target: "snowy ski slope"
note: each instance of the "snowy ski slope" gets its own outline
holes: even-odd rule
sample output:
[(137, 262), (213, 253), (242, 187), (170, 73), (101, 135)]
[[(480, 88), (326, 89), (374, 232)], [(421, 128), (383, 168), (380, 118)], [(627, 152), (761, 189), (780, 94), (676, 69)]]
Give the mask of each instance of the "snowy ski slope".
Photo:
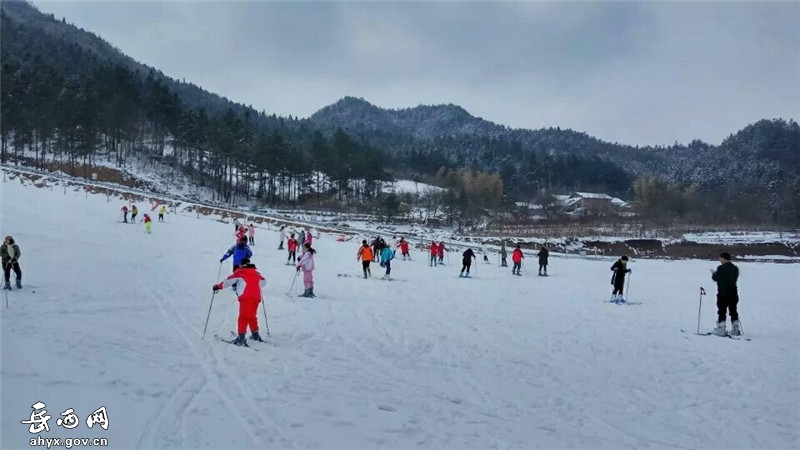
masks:
[[(235, 325), (237, 308), (231, 291), (216, 295), (206, 341), (200, 339), (221, 255), (233, 243), (232, 226), (211, 219), (171, 215), (148, 236), (142, 226), (117, 223), (121, 201), (106, 203), (106, 197), (25, 186), (17, 179), (2, 184), (2, 234), (13, 234), (22, 248), (25, 289), (9, 293), (9, 308), (1, 307), (2, 449), (30, 448), (27, 420), (36, 401), (44, 402), (52, 418), (43, 438), (104, 437), (111, 448), (439, 449), (797, 449), (800, 396), (798, 374), (798, 266), (790, 264), (741, 264), (741, 319), (751, 342), (680, 333), (695, 330), (699, 286), (713, 293), (708, 261), (633, 261), (630, 300), (643, 302), (635, 307), (604, 303), (610, 293), (608, 260), (552, 259), (549, 278), (535, 277), (532, 254), (524, 277), (511, 277), (510, 270), (479, 263), (474, 280), (457, 279), (459, 256), (451, 255), (449, 267), (428, 268), (424, 253), (414, 253), (414, 262), (395, 261), (393, 282), (336, 276), (359, 273), (355, 243), (338, 243), (332, 234), (317, 240), (316, 300), (287, 297), (294, 270), (285, 264), (274, 232), (256, 231), (255, 261), (269, 282), (265, 292), (272, 338), (253, 351), (213, 340), (214, 333), (227, 337)], [(86, 428), (85, 416), (101, 406), (108, 408), (109, 429)], [(82, 423), (70, 431), (54, 423), (66, 408), (74, 408)], [(713, 296), (704, 298), (702, 328), (709, 331), (714, 321)]]

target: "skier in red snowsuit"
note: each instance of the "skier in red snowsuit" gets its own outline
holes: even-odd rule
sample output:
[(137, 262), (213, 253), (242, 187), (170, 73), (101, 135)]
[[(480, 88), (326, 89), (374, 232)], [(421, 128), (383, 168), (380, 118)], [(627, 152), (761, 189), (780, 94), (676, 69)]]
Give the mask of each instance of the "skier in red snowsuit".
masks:
[(214, 292), (227, 288), (233, 288), (238, 296), (239, 306), (239, 314), (237, 324), (238, 337), (232, 342), (237, 345), (246, 345), (245, 335), (249, 325), (252, 340), (263, 341), (258, 332), (259, 328), (257, 318), (258, 305), (262, 300), (262, 293), (261, 289), (266, 283), (265, 279), (256, 269), (249, 259), (245, 258), (241, 262), (238, 268), (225, 280), (213, 286)]
[(239, 242), (242, 238), (246, 238), (246, 228), (243, 226), (239, 226), (235, 234), (236, 236), (236, 241)]
[(439, 243), (438, 250), (438, 258), (439, 264), (444, 264), (443, 262), (445, 254), (446, 251), (450, 250), (445, 247), (445, 243), (443, 241)]
[(409, 249), (409, 245), (408, 241), (405, 241), (402, 237), (399, 242), (399, 245), (403, 259), (403, 260), (410, 259)]
[(435, 266), (437, 265), (438, 249), (438, 245), (434, 242), (436, 241), (432, 241), (430, 247), (430, 266)]

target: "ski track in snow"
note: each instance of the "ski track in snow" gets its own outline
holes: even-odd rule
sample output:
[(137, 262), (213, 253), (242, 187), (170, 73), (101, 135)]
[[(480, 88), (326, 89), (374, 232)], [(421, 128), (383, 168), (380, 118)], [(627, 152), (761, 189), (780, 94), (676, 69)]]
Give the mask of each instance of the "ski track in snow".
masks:
[[(797, 266), (752, 263), (742, 264), (740, 313), (751, 343), (682, 333), (696, 328), (698, 285), (713, 293), (706, 261), (639, 261), (632, 264), (630, 299), (643, 304), (629, 308), (604, 303), (610, 292), (610, 261), (551, 259), (550, 278), (538, 278), (533, 270), (512, 278), (509, 268), (481, 264), (472, 280), (457, 279), (458, 266), (429, 267), (423, 251), (412, 261), (394, 260), (392, 273), (400, 282), (375, 282), (384, 272), (375, 264), (372, 280), (362, 280), (353, 243), (336, 243), (333, 235), (317, 240), (316, 300), (286, 296), (295, 268), (285, 265), (285, 252), (275, 250), (277, 233), (257, 230), (254, 260), (269, 282), (264, 293), (272, 336), (254, 352), (217, 341), (212, 335), (228, 336), (236, 327), (237, 303), (229, 290), (216, 295), (205, 341), (200, 340), (219, 258), (233, 242), (231, 225), (190, 215), (168, 215), (169, 224), (154, 223), (152, 236), (140, 225), (116, 224), (119, 204), (78, 191), (37, 189), (13, 179), (3, 185), (3, 234), (14, 234), (23, 249), (22, 267), (30, 287), (9, 293), (10, 307), (1, 311), (2, 448), (28, 448), (27, 419), (33, 402), (44, 401), (53, 419), (48, 437), (107, 437), (111, 448), (349, 448), (499, 449), (566, 448), (639, 449), (797, 448), (800, 394), (796, 301)], [(108, 406), (110, 430), (55, 428), (54, 420), (65, 408), (75, 408), (82, 420), (100, 405)], [(714, 297), (703, 298), (703, 330), (714, 324)], [(222, 265), (222, 277), (230, 272), (229, 260)]]

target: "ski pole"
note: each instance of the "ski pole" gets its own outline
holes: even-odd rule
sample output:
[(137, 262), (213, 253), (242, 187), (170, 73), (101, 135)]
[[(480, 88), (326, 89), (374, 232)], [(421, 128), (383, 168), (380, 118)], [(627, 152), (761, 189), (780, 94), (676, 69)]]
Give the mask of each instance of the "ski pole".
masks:
[(288, 290), (286, 294), (287, 296), (291, 296), (297, 279), (299, 274), (299, 270), (297, 270), (294, 277), (291, 285), (289, 290)]
[(262, 310), (264, 314), (265, 326), (266, 332), (269, 337), (270, 333), (268, 323), (268, 319), (266, 311), (265, 303), (263, 299), (263, 295), (262, 294), (261, 300), (262, 306)]
[(629, 288), (631, 283), (630, 280), (631, 275), (632, 277), (632, 272), (631, 274), (628, 274), (628, 280), (627, 284), (625, 288), (626, 289), (625, 296), (625, 300), (628, 301), (629, 301), (628, 292), (629, 294)]
[(697, 334), (699, 335), (700, 326), (700, 322), (702, 303), (702, 299), (705, 294), (706, 296), (706, 293), (703, 287), (700, 287), (700, 291), (699, 304), (698, 313), (697, 330)]
[[(204, 340), (204, 337), (206, 333), (207, 327), (209, 321), (214, 299), (217, 292), (216, 289), (212, 294), (206, 321), (205, 323), (203, 332), (201, 340)], [(218, 280), (221, 272), (222, 261), (220, 263), (216, 280)]]

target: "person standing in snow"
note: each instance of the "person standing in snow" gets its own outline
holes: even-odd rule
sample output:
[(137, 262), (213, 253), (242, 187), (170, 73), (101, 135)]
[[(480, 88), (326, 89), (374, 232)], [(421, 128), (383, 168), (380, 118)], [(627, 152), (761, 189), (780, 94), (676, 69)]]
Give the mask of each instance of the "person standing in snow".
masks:
[(627, 268), (628, 258), (627, 256), (623, 256), (610, 267), (613, 273), (611, 283), (613, 285), (612, 298), (609, 302), (616, 303), (625, 303), (623, 296), (626, 273), (627, 274), (633, 273), (631, 269)]
[(501, 243), (500, 255), (501, 259), (501, 267), (507, 267), (507, 253), (504, 239)]
[(158, 217), (158, 221), (160, 222), (164, 222), (164, 217), (166, 213), (166, 207), (163, 205), (161, 205), (159, 209)]
[(512, 274), (516, 275), (521, 276), (521, 268), (522, 262), (524, 258), (524, 255), (519, 244), (518, 243), (512, 253), (512, 259), (513, 265), (512, 270)]
[(235, 272), (241, 263), (245, 258), (249, 259), (252, 258), (253, 254), (250, 248), (247, 244), (247, 239), (248, 238), (244, 237), (239, 240), (237, 244), (231, 247), (223, 256), (220, 260), (220, 264), (233, 255), (233, 271)]
[(145, 225), (146, 233), (151, 234), (152, 225), (152, 221), (150, 217), (146, 212), (143, 217), (143, 220)]
[(402, 237), (401, 237), (399, 242), (399, 246), (403, 260), (409, 259), (410, 261), (409, 245), (408, 241), (407, 241)]
[(125, 204), (121, 209), (121, 210), (123, 214), (123, 223), (128, 223), (128, 208)]
[(7, 290), (11, 290), (10, 278), (10, 274), (13, 269), (16, 277), (16, 288), (21, 289), (22, 270), (19, 264), (19, 260), (21, 256), (21, 251), (19, 246), (11, 235), (6, 235), (3, 242), (0, 246), (0, 260), (2, 263), (5, 283), (3, 289)]
[(284, 242), (286, 239), (286, 235), (285, 226), (281, 226), (279, 233), (280, 241), (278, 248), (278, 250), (283, 250), (284, 248)]
[(131, 210), (131, 223), (135, 223), (136, 221), (136, 217), (138, 213), (138, 207), (137, 209), (136, 205), (132, 205)]
[(379, 262), (380, 254), (380, 237), (376, 236), (371, 245), (372, 247), (375, 262)]
[(712, 280), (716, 282), (718, 291), (717, 297), (718, 319), (716, 327), (713, 332), (715, 335), (723, 336), (727, 335), (726, 328), (726, 313), (729, 312), (732, 324), (731, 335), (736, 336), (741, 335), (741, 327), (738, 314), (737, 307), (739, 300), (737, 283), (739, 274), (739, 270), (737, 266), (732, 263), (730, 254), (726, 252), (722, 252), (719, 257), (720, 264), (716, 270), (712, 270)]
[(440, 265), (444, 265), (443, 259), (444, 261), (445, 252), (447, 252), (450, 250), (445, 247), (445, 243), (443, 241), (441, 242), (440, 242), (437, 248), (438, 254), (438, 261)]
[(391, 280), (390, 276), (391, 272), (391, 260), (393, 260), (395, 255), (394, 251), (384, 241), (381, 246), (380, 255), (380, 265), (386, 269), (386, 271), (383, 277), (384, 280)]
[(296, 267), (297, 271), (303, 271), (303, 278), (305, 290), (302, 297), (311, 298), (315, 297), (314, 291), (313, 272), (315, 267), (314, 262), (314, 256), (316, 252), (311, 246), (310, 244), (304, 244), (304, 252), (298, 262)]
[(439, 251), (438, 246), (435, 242), (436, 241), (432, 241), (430, 247), (430, 264), (428, 265), (435, 267), (437, 264), (437, 260)]
[(289, 239), (287, 243), (288, 255), (287, 261), (287, 265), (296, 263), (296, 254), (299, 243), (295, 238), (295, 234), (291, 234)]
[(246, 239), (246, 229), (245, 227), (240, 225), (237, 229), (235, 234), (236, 242), (239, 242), (242, 238)]
[(370, 264), (373, 260), (374, 255), (372, 249), (368, 244), (366, 240), (362, 240), (362, 245), (359, 249), (357, 253), (357, 260), (360, 260), (362, 263), (362, 268), (364, 275), (365, 279), (371, 276)]
[(462, 268), (459, 277), (462, 278), (470, 278), (470, 271), (472, 260), (476, 258), (475, 254), (471, 248), (469, 248), (462, 253)]
[(304, 244), (309, 244), (307, 245), (311, 246), (313, 242), (313, 235), (311, 231), (308, 231), (306, 234)]
[(548, 264), (549, 252), (547, 248), (543, 245), (541, 249), (537, 255), (539, 259), (539, 265), (538, 276), (547, 276), (547, 268)]
[(249, 244), (250, 245), (254, 246), (254, 240), (255, 228), (253, 223), (251, 223), (248, 228), (248, 232)]
[(482, 242), (479, 248), (479, 252), (483, 255), (483, 259), (484, 263), (488, 264), (489, 263), (489, 259), (485, 249), (485, 243)]
[(301, 230), (299, 234), (299, 238), (298, 242), (301, 247), (301, 252), (303, 253), (305, 252), (305, 248), (304, 246), (306, 237), (306, 233), (305, 229), (301, 229)]
[(257, 314), (259, 303), (263, 301), (262, 288), (266, 283), (265, 279), (251, 262), (249, 258), (243, 258), (240, 262), (240, 266), (234, 270), (234, 273), (221, 282), (212, 287), (214, 292), (227, 288), (233, 288), (237, 295), (239, 303), (239, 314), (237, 322), (237, 338), (232, 342), (236, 345), (246, 346), (245, 334), (249, 326), (252, 340), (263, 342), (259, 334), (259, 328)]

